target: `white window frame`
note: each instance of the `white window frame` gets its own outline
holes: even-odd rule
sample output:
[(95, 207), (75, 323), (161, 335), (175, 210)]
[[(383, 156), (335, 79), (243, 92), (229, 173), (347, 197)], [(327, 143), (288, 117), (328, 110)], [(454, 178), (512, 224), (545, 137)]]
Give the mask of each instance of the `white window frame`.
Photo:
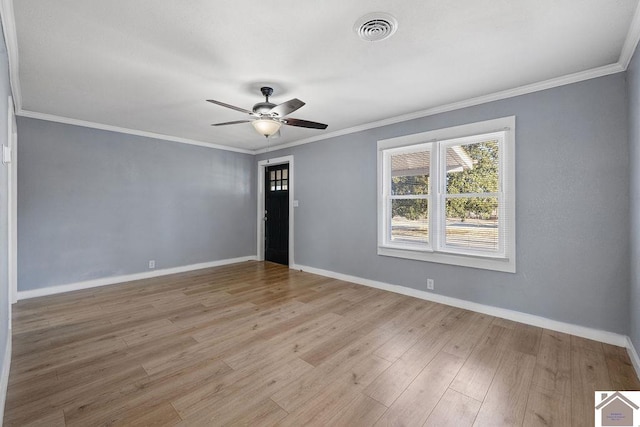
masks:
[[(432, 170), (435, 163), (433, 159), (434, 155), (432, 143), (421, 143), (412, 145), (386, 149), (382, 153), (384, 163), (383, 172), (385, 176), (382, 182), (384, 202), (384, 214), (385, 218), (391, 218), (391, 200), (423, 199), (427, 200), (428, 212), (428, 218), (432, 218), (432, 210), (434, 201), (432, 183), (430, 179), (428, 195), (391, 195), (391, 178), (388, 173), (391, 171), (391, 157), (395, 155), (407, 154), (416, 152), (429, 151), (430, 155), (430, 170)], [(432, 250), (431, 242), (433, 242), (432, 227), (429, 227), (428, 241), (426, 244), (422, 243), (400, 242), (396, 243), (391, 241), (391, 229), (389, 221), (385, 221), (384, 225), (383, 236), (384, 246), (388, 246), (400, 249), (413, 250)]]
[[(378, 254), (380, 255), (514, 273), (516, 268), (515, 163), (515, 116), (502, 118), (393, 138), (378, 141)], [(498, 216), (499, 238), (499, 246), (498, 251), (465, 250), (446, 246), (444, 237), (446, 220), (443, 207), (447, 196), (445, 192), (446, 160), (446, 148), (453, 145), (467, 144), (487, 140), (487, 136), (500, 141), (499, 160), (499, 193), (483, 193), (477, 196), (498, 197), (503, 208)], [(390, 200), (394, 197), (390, 193), (391, 156), (395, 154), (425, 150), (430, 148), (430, 186), (428, 198), (429, 224), (428, 244), (390, 242), (391, 223)], [(474, 194), (466, 194), (462, 197), (470, 197)]]

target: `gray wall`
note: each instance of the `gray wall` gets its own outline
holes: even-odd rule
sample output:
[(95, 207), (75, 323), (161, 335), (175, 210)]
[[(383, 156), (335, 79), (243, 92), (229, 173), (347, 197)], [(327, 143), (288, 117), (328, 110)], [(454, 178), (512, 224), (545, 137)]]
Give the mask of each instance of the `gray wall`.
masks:
[(630, 309), (630, 336), (636, 350), (640, 351), (640, 52), (640, 48), (637, 48), (627, 72), (629, 110), (629, 135), (631, 171), (630, 175), (631, 189), (630, 203), (631, 223), (630, 233), (631, 241), (631, 262)]
[(255, 254), (255, 187), (254, 156), (21, 117), (18, 121), (19, 160), (18, 175), (18, 280), (19, 292), (94, 279), (148, 271), (148, 260), (155, 259), (156, 270)]
[[(638, 247), (637, 214), (633, 241), (629, 235), (630, 211), (630, 177), (626, 73), (605, 77), (274, 152), (270, 156), (295, 155), (296, 180), (295, 255), (296, 263), (423, 290), (427, 276), (434, 279), (440, 294), (622, 334), (632, 333), (638, 343), (637, 316), (631, 331), (628, 320), (637, 313), (637, 305), (628, 306), (631, 276), (630, 249)], [(147, 271), (148, 259), (155, 259), (159, 269), (255, 254), (255, 161), (264, 158), (54, 123), (20, 117), (19, 122), (19, 290), (27, 290), (111, 276)], [(517, 116), (516, 152), (517, 186), (517, 274), (512, 274), (378, 256), (376, 252), (376, 140), (511, 115)], [(638, 175), (634, 168), (634, 201), (637, 207)], [(633, 294), (637, 302), (638, 282), (635, 261)], [(637, 157), (637, 137), (631, 137), (632, 153)]]
[[(0, 366), (4, 365), (4, 350), (8, 339), (10, 339), (9, 333), (8, 312), (8, 247), (7, 243), (8, 239), (8, 228), (7, 224), (8, 208), (8, 191), (7, 187), (8, 175), (8, 167), (0, 162)], [(8, 56), (2, 30), (0, 27), (0, 145), (8, 145), (8, 126), (7, 119), (8, 109), (7, 98), (11, 93), (8, 70)]]
[[(270, 157), (294, 154), (296, 197), (300, 202), (295, 211), (295, 261), (299, 264), (423, 290), (427, 277), (435, 279), (436, 292), (448, 296), (537, 315), (557, 320), (628, 335), (629, 308), (627, 303), (630, 275), (629, 236), (629, 177), (626, 88), (625, 73), (605, 77), (384, 127), (270, 153)], [(516, 114), (516, 147), (517, 273), (513, 274), (379, 256), (376, 252), (376, 141), (381, 139)]]

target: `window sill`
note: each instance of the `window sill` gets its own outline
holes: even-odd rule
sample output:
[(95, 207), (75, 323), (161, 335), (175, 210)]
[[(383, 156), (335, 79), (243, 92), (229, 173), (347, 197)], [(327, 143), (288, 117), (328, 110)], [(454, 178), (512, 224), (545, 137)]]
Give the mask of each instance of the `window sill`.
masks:
[(416, 260), (483, 269), (503, 272), (516, 273), (515, 263), (515, 259), (511, 258), (504, 258), (486, 257), (474, 255), (468, 255), (429, 251), (419, 250), (413, 250), (379, 246), (377, 251), (378, 255)]

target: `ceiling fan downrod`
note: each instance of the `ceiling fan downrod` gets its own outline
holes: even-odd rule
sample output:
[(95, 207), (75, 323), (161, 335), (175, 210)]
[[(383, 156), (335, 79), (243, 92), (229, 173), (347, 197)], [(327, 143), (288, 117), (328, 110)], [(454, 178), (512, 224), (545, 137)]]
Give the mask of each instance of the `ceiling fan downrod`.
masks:
[(269, 98), (273, 93), (273, 89), (270, 87), (261, 87), (260, 89), (263, 96), (265, 96), (267, 104), (269, 102)]

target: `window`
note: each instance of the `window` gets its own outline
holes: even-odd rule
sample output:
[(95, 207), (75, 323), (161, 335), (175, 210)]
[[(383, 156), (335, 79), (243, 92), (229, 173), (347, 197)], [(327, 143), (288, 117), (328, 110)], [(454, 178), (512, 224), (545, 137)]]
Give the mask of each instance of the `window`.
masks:
[(271, 170), (269, 173), (269, 190), (273, 192), (274, 191), (284, 191), (288, 190), (288, 169), (280, 168), (276, 170)]
[(515, 272), (515, 195), (514, 150), (515, 117), (505, 118), (378, 141), (379, 182), (378, 199), (378, 254), (383, 255), (510, 272)]

